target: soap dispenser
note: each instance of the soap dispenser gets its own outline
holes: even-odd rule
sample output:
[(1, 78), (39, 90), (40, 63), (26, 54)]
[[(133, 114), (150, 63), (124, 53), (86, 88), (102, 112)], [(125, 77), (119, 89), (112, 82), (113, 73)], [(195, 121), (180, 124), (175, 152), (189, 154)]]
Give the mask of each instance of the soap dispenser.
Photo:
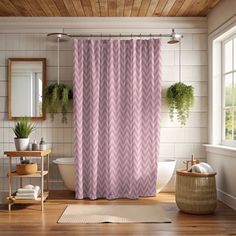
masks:
[(38, 145), (36, 140), (34, 140), (34, 142), (32, 144), (32, 151), (38, 151), (39, 149), (39, 145)]
[(40, 145), (40, 149), (41, 151), (46, 150), (46, 144), (43, 138), (41, 138)]

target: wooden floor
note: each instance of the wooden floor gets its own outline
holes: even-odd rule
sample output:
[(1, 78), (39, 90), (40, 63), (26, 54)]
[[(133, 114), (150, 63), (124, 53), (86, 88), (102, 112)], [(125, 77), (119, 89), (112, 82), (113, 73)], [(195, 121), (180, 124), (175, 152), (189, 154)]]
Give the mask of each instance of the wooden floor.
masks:
[[(176, 207), (173, 194), (160, 194), (154, 198), (144, 198), (137, 200), (114, 200), (110, 201), (104, 200), (91, 201), (87, 200), (73, 200), (73, 194), (66, 191), (55, 191), (50, 193), (50, 198), (45, 204), (45, 209), (43, 213), (41, 213), (39, 205), (14, 205), (11, 214), (7, 210), (7, 206), (1, 206), (0, 215), (0, 236), (10, 235), (19, 236), (57, 235), (70, 236), (76, 235), (77, 236), (85, 235), (89, 236), (91, 235), (102, 236), (107, 235), (111, 236), (116, 235), (130, 235), (135, 236), (158, 235), (162, 236), (175, 235), (236, 235), (236, 212), (225, 205), (219, 202), (216, 213), (212, 215), (191, 215), (180, 212)], [(72, 203), (75, 204), (155, 204), (159, 203), (165, 210), (167, 215), (172, 221), (172, 223), (146, 224), (70, 224), (57, 224), (57, 221), (67, 205)]]

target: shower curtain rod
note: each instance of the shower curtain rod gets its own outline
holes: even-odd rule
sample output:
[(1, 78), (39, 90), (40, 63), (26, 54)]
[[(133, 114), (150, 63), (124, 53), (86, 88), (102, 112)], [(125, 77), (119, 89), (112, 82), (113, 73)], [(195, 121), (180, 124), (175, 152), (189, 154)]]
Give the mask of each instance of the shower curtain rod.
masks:
[(173, 43), (178, 43), (182, 37), (184, 36), (180, 34), (176, 34), (174, 29), (172, 29), (172, 33), (170, 34), (140, 34), (120, 34), (102, 34), (104, 33), (96, 34), (75, 34), (57, 33), (50, 33), (46, 36), (50, 39), (53, 40), (66, 41), (72, 38), (115, 38), (125, 38), (129, 37), (133, 38), (162, 38), (160, 37), (170, 38), (170, 41), (167, 43), (175, 44)]
[(113, 38), (111, 37), (115, 38), (134, 37), (140, 38), (141, 37), (148, 37), (155, 38), (166, 37), (170, 37), (173, 35), (169, 34), (79, 34), (81, 35), (68, 34), (68, 36), (74, 38), (85, 37), (89, 38), (91, 37), (102, 38), (104, 37)]

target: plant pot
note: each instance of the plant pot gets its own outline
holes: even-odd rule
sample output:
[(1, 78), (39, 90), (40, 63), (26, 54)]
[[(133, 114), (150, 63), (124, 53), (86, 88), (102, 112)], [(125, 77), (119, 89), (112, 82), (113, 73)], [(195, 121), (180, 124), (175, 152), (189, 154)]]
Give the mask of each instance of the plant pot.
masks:
[(22, 175), (33, 174), (37, 172), (37, 163), (32, 163), (30, 164), (17, 164), (16, 167), (16, 173), (20, 175)]
[(29, 138), (16, 138), (14, 139), (15, 143), (15, 146), (17, 151), (23, 151), (28, 150), (29, 142)]

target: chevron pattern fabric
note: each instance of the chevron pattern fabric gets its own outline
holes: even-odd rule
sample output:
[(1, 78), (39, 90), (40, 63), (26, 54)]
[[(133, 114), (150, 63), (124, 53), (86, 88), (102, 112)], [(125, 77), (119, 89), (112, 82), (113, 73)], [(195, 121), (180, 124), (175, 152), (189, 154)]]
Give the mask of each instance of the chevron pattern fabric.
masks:
[(74, 129), (74, 151), (76, 170), (76, 199), (88, 198), (92, 199), (103, 198), (111, 199), (120, 198), (128, 198), (135, 199), (141, 196), (154, 196), (156, 191), (157, 166), (159, 154), (160, 128), (161, 88), (161, 64), (160, 51), (161, 43), (159, 39), (139, 40), (86, 40), (74, 39), (74, 74), (73, 91), (74, 97), (73, 101)]

